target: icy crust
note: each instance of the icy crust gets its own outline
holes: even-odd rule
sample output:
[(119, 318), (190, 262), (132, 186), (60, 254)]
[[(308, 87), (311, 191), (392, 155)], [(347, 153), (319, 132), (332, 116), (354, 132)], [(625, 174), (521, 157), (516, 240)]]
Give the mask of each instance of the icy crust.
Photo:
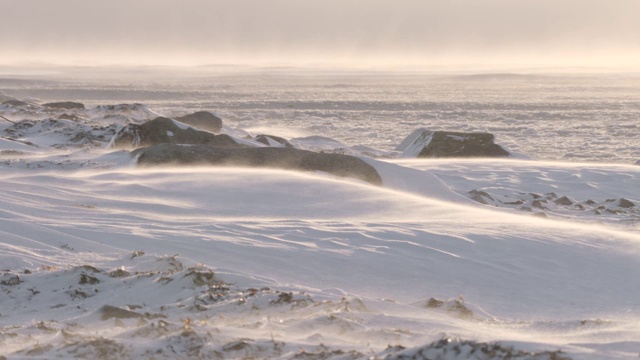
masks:
[[(380, 302), (353, 297), (344, 297), (295, 289), (278, 290), (268, 287), (243, 287), (227, 282), (210, 268), (200, 264), (187, 265), (177, 256), (152, 256), (139, 250), (118, 259), (111, 260), (104, 268), (84, 265), (61, 269), (50, 265), (31, 270), (4, 271), (0, 279), (0, 290), (4, 299), (0, 321), (0, 348), (4, 357), (126, 359), (142, 358), (169, 359), (179, 358), (208, 359), (236, 358), (325, 359), (569, 359), (558, 352), (516, 350), (511, 346), (494, 343), (481, 343), (444, 338), (429, 344), (407, 348), (397, 343), (420, 344), (425, 335), (408, 329), (386, 326), (391, 321), (397, 327), (417, 322), (402, 314), (403, 306), (392, 303), (384, 304), (389, 313), (383, 322), (375, 312)], [(476, 321), (489, 321), (473, 315), (457, 298), (446, 311), (451, 316)], [(427, 312), (445, 302), (431, 299), (423, 309)], [(27, 316), (32, 317), (30, 322), (21, 324), (15, 320)]]

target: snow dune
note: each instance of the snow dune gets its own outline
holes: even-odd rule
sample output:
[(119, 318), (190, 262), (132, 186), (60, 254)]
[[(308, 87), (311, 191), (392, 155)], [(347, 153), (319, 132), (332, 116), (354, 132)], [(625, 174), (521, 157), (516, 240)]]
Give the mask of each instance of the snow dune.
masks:
[[(420, 346), (447, 336), (480, 341), (497, 341), (534, 351), (561, 349), (577, 358), (604, 358), (633, 354), (639, 344), (640, 284), (640, 233), (631, 229), (537, 218), (525, 213), (478, 204), (454, 190), (474, 181), (478, 165), (488, 171), (489, 163), (464, 161), (444, 163), (414, 161), (411, 167), (371, 160), (383, 177), (384, 188), (334, 178), (328, 175), (269, 170), (198, 168), (143, 170), (119, 166), (108, 170), (48, 171), (14, 170), (0, 175), (0, 262), (9, 275), (29, 270), (19, 285), (1, 286), (5, 296), (0, 324), (4, 337), (0, 343), (13, 354), (26, 354), (35, 347), (25, 336), (34, 336), (42, 344), (52, 345), (41, 353), (69, 356), (62, 340), (41, 335), (32, 322), (52, 321), (59, 331), (81, 331), (122, 344), (125, 357), (169, 344), (170, 337), (151, 345), (147, 337), (122, 335), (132, 328), (150, 326), (128, 323), (115, 329), (105, 325), (114, 323), (89, 316), (105, 305), (127, 308), (131, 303), (142, 304), (143, 312), (160, 313), (174, 326), (189, 318), (197, 334), (215, 330), (224, 335), (206, 345), (219, 350), (235, 339), (251, 339), (252, 347), (271, 337), (291, 346), (313, 349), (321, 342), (331, 349), (355, 350), (361, 355), (382, 352), (387, 345)], [(179, 281), (165, 287), (133, 277), (128, 285), (104, 277), (98, 290), (109, 294), (85, 298), (59, 295), (62, 288), (45, 290), (52, 278), (88, 275), (76, 266), (88, 265), (108, 272), (118, 267), (132, 274), (175, 255), (180, 263), (212, 269), (220, 279), (239, 289), (268, 288), (310, 297), (317, 304), (339, 304), (343, 298), (363, 305), (339, 314), (341, 337), (330, 336), (337, 325), (326, 318), (326, 310), (303, 306), (306, 316), (291, 309), (255, 304), (255, 313), (239, 307), (206, 311), (186, 310), (185, 304), (193, 305), (199, 295)], [(639, 177), (632, 167), (617, 171), (608, 167), (598, 186)], [(462, 304), (474, 314), (469, 317), (425, 305), (430, 298)], [(515, 178), (519, 166), (539, 166), (532, 162), (521, 162), (495, 167), (493, 175), (504, 174), (510, 167)], [(10, 328), (17, 326), (18, 342), (5, 340)], [(272, 348), (264, 354), (255, 349), (247, 353), (262, 357), (277, 356)], [(64, 300), (64, 311), (44, 310)], [(209, 319), (214, 314), (235, 319), (219, 322)], [(144, 251), (143, 261), (130, 258), (136, 251)], [(525, 191), (535, 190), (537, 184), (530, 178)], [(259, 293), (273, 302), (278, 293)], [(282, 319), (267, 330), (270, 317)], [(563, 170), (558, 164), (546, 172)], [(261, 325), (249, 326), (260, 318)], [(459, 178), (452, 182), (452, 170)], [(363, 344), (365, 334), (372, 340)]]
[[(138, 169), (128, 151), (110, 151), (105, 147), (119, 126), (159, 115), (142, 104), (98, 106), (53, 119), (57, 110), (3, 105), (2, 112), (16, 121), (0, 125), (5, 134), (0, 143), (0, 358), (293, 358), (388, 359), (406, 358), (471, 359), (501, 358), (520, 359), (601, 359), (636, 358), (640, 352), (640, 201), (640, 166), (550, 162), (516, 159), (433, 160), (389, 159), (394, 153), (352, 146), (321, 135), (290, 139), (297, 147), (356, 154), (378, 170), (383, 186), (328, 175), (268, 169), (197, 167)], [(243, 139), (249, 132), (225, 126), (223, 132)], [(369, 159), (368, 153), (388, 160)]]

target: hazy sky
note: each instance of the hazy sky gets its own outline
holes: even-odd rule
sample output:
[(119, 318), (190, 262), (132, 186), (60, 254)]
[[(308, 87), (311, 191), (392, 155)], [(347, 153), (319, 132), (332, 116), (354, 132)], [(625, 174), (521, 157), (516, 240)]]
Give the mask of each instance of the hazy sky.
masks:
[(424, 66), (436, 64), (514, 64), (588, 66), (627, 66), (640, 64), (640, 0), (287, 0), (99, 0), (0, 0), (0, 64), (42, 62), (94, 64), (98, 63), (191, 64), (222, 63), (313, 64), (338, 64), (350, 66)]

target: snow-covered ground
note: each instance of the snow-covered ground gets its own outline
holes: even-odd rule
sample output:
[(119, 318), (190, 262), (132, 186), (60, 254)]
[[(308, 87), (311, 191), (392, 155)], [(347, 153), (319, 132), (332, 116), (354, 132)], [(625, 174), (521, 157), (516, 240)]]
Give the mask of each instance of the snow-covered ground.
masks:
[[(17, 122), (0, 121), (0, 358), (258, 358), (561, 359), (607, 359), (638, 358), (640, 347), (640, 165), (569, 163), (515, 159), (493, 160), (439, 160), (391, 159), (392, 151), (377, 159), (363, 157), (381, 173), (383, 187), (323, 174), (263, 169), (199, 167), (137, 169), (128, 152), (106, 148), (112, 134), (127, 122), (143, 122), (159, 113), (144, 105), (108, 106), (69, 111), (44, 109), (35, 103), (27, 107), (0, 106), (0, 115)], [(332, 142), (323, 137), (300, 137), (295, 146), (328, 150)], [(364, 154), (361, 148), (337, 146), (347, 153)], [(243, 131), (226, 127), (225, 132), (240, 136)]]

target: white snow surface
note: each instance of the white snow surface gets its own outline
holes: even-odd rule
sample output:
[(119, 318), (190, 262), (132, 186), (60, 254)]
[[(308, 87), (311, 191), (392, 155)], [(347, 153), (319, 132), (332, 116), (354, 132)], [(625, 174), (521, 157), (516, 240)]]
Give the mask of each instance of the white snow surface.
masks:
[[(640, 166), (618, 164), (574, 163), (513, 159), (491, 160), (371, 159), (362, 151), (325, 136), (298, 138), (298, 147), (328, 151), (333, 141), (342, 152), (358, 154), (380, 172), (383, 186), (314, 173), (261, 169), (201, 167), (139, 169), (126, 151), (111, 151), (105, 147), (125, 118), (135, 122), (157, 113), (142, 104), (73, 110), (78, 120), (56, 120), (63, 111), (32, 108), (33, 118), (20, 109), (6, 107), (0, 114), (19, 123), (2, 123), (0, 167), (0, 357), (13, 358), (186, 358), (495, 359), (613, 359), (638, 358), (640, 347)], [(241, 128), (226, 127), (225, 133), (246, 134)], [(32, 141), (38, 151), (18, 141)]]

